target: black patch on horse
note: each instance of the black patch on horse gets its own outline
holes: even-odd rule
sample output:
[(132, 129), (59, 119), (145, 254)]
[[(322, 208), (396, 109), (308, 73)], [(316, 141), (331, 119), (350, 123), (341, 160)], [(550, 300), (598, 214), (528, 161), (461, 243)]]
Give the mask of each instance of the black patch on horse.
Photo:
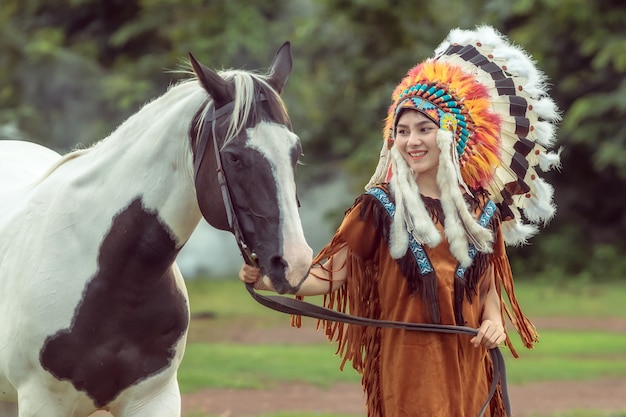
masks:
[(174, 241), (156, 214), (144, 208), (138, 197), (114, 218), (111, 228), (101, 244), (98, 260), (98, 271), (85, 288), (81, 301), (76, 308), (71, 326), (47, 338), (40, 353), (41, 366), (59, 379), (69, 381), (76, 389), (89, 395), (98, 407), (108, 404), (125, 389), (167, 368), (175, 355), (175, 347), (188, 326), (188, 306), (185, 298), (177, 287), (170, 267), (178, 252)]

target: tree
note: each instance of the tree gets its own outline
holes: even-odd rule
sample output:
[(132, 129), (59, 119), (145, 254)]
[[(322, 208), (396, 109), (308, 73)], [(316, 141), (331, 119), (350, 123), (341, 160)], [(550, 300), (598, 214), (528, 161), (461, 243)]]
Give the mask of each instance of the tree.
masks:
[[(620, 279), (626, 270), (626, 215), (626, 126), (626, 37), (622, 27), (626, 17), (626, 6), (616, 0), (493, 0), (418, 2), (411, 0), (216, 0), (4, 0), (0, 5), (0, 124), (17, 127), (23, 136), (65, 151), (79, 142), (87, 145), (107, 135), (114, 127), (154, 96), (159, 95), (172, 83), (185, 76), (177, 72), (189, 51), (208, 66), (263, 69), (280, 43), (291, 39), (295, 65), (284, 95), (295, 130), (303, 141), (305, 166), (299, 172), (300, 181), (305, 184), (325, 180), (336, 172), (332, 167), (339, 166), (353, 179), (355, 196), (363, 187), (376, 165), (382, 138), (382, 124), (393, 88), (411, 66), (429, 56), (452, 27), (470, 28), (483, 23), (495, 26), (533, 55), (553, 84), (552, 92), (564, 115), (557, 139), (562, 148), (562, 172), (549, 175), (549, 181), (556, 185), (556, 200), (559, 210), (556, 220), (527, 247), (510, 252), (520, 271), (544, 271), (548, 261), (567, 274)], [(4, 129), (16, 137), (15, 129)], [(334, 213), (335, 222), (342, 213)]]
[(626, 231), (626, 193), (618, 192), (626, 189), (626, 129), (623, 122), (626, 115), (625, 82), (626, 62), (626, 37), (622, 28), (626, 15), (626, 7), (617, 1), (552, 0), (516, 1), (499, 0), (466, 2), (433, 2), (420, 4), (410, 1), (356, 1), (326, 1), (320, 17), (331, 24), (322, 33), (316, 32), (319, 46), (311, 46), (313, 60), (325, 53), (320, 65), (316, 63), (313, 84), (330, 98), (316, 115), (320, 132), (312, 131), (312, 147), (322, 159), (329, 159), (322, 150), (330, 150), (332, 156), (346, 158), (360, 185), (366, 182), (374, 167), (381, 138), (380, 127), (392, 88), (410, 66), (429, 55), (452, 27), (470, 27), (484, 23), (492, 24), (530, 52), (554, 84), (552, 92), (563, 113), (563, 121), (558, 136), (558, 144), (563, 146), (561, 172), (548, 174), (549, 181), (557, 186), (556, 199), (560, 212), (553, 224), (532, 242), (531, 246), (511, 251), (520, 271), (538, 272), (546, 270), (547, 263), (553, 263), (568, 275), (592, 274), (594, 279), (621, 278), (626, 271), (624, 235)]

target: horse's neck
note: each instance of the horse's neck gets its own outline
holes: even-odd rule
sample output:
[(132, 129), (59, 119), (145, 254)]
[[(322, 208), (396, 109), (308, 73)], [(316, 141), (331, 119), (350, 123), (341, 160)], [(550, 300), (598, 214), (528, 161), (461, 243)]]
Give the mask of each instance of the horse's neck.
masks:
[(189, 128), (193, 115), (201, 103), (199, 99), (181, 97), (183, 101), (177, 102), (168, 97), (169, 93), (149, 104), (132, 116), (107, 138), (94, 147), (85, 156), (77, 159), (83, 178), (87, 179), (93, 186), (106, 187), (106, 190), (96, 190), (105, 201), (112, 195), (120, 196), (123, 204), (139, 197), (146, 209), (157, 213), (160, 218), (170, 229), (180, 243), (185, 243), (197, 225), (201, 217), (194, 188), (192, 157), (189, 141)]

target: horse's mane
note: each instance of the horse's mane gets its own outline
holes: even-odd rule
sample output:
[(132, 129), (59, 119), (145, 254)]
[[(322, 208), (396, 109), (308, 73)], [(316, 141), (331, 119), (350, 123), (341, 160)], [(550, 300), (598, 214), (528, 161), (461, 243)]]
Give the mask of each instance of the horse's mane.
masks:
[[(219, 72), (219, 75), (227, 81), (233, 83), (235, 95), (233, 102), (234, 106), (233, 111), (223, 144), (226, 144), (240, 133), (244, 126), (246, 121), (251, 117), (258, 117), (258, 107), (260, 104), (259, 95), (264, 94), (269, 105), (271, 117), (290, 127), (290, 123), (285, 106), (279, 95), (270, 85), (268, 81), (271, 74), (267, 75), (249, 71), (237, 70), (230, 69)], [(212, 104), (212, 100), (207, 100), (197, 115), (196, 120), (194, 140), (198, 142), (201, 132), (201, 128), (204, 124), (207, 111)]]

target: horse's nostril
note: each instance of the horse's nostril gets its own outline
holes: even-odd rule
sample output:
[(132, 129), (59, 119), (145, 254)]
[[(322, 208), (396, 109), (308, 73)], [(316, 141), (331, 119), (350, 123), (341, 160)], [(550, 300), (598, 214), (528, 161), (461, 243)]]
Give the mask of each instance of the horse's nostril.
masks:
[(282, 294), (286, 293), (290, 291), (291, 287), (285, 278), (286, 278), (286, 272), (288, 265), (287, 261), (281, 256), (279, 255), (269, 256), (269, 274), (268, 274), (277, 293)]
[(276, 255), (270, 257), (270, 266), (272, 269), (276, 269), (284, 271), (288, 266), (288, 264), (284, 259), (282, 256)]

